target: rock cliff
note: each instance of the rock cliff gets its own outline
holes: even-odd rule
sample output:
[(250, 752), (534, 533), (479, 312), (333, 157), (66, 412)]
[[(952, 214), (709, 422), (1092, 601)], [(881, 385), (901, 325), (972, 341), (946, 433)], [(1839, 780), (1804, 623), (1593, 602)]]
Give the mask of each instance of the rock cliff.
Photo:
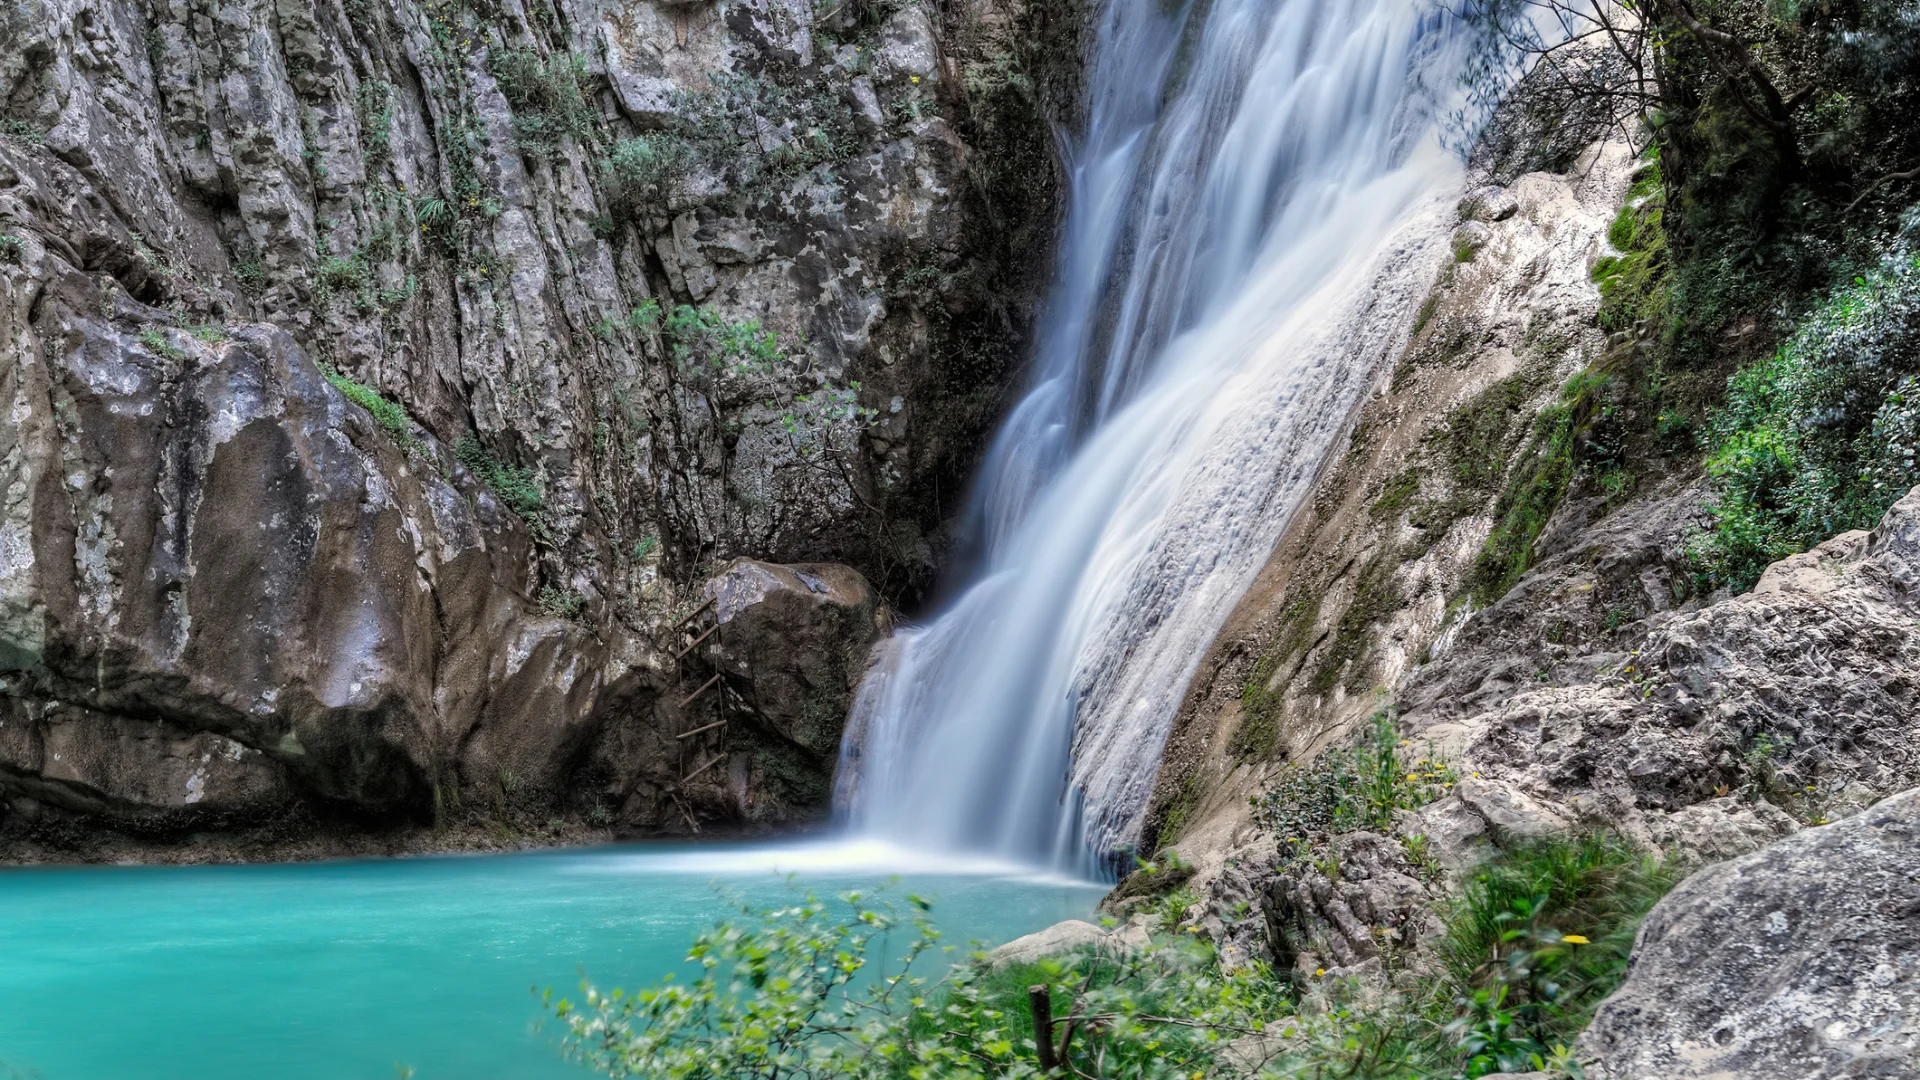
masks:
[[(437, 822), (481, 839), (802, 819), (819, 811), (833, 755), (793, 726), (856, 675), (882, 596), (912, 598), (938, 562), (942, 529), (1013, 372), (1048, 259), (1056, 186), (1050, 124), (1071, 121), (1078, 9), (1007, 2), (706, 0), (605, 5), (367, 0), (312, 4), (35, 0), (0, 11), (0, 505), (0, 832), (24, 854), (87, 850), (104, 827), (143, 842), (218, 832), (275, 844)], [(700, 606), (707, 578), (738, 557), (837, 564), (774, 590), (826, 579), (860, 616), (835, 622), (805, 691), (780, 690), (779, 648), (744, 648)], [(714, 707), (743, 721), (678, 740)], [(755, 634), (820, 630), (787, 611)], [(695, 747), (730, 763), (683, 761)]]

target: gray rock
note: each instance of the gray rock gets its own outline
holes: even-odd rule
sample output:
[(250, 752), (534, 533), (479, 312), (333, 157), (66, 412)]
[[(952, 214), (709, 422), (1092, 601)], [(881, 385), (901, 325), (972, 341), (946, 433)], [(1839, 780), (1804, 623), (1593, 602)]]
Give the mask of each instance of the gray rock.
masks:
[(1920, 1074), (1920, 790), (1915, 789), (1831, 826), (1807, 830), (1750, 855), (1695, 873), (1658, 905), (1641, 928), (1626, 983), (1602, 1005), (1577, 1049), (1599, 1060), (1598, 1074), (1625, 1080), (1769, 1080), (1788, 1077), (1911, 1077)]
[(1470, 777), (1458, 783), (1455, 793), (1461, 802), (1489, 824), (1496, 840), (1505, 843), (1538, 839), (1568, 831), (1572, 825), (1568, 819), (1550, 806), (1521, 792), (1511, 785), (1494, 780)]
[(1505, 221), (1519, 212), (1518, 200), (1505, 188), (1497, 185), (1488, 185), (1470, 192), (1459, 204), (1459, 214), (1463, 220), (1486, 222)]
[(1101, 947), (1112, 943), (1108, 933), (1097, 926), (1080, 920), (1066, 920), (1032, 934), (1015, 939), (992, 950), (986, 958), (989, 970), (998, 971), (1014, 965), (1032, 963), (1045, 958), (1085, 948)]

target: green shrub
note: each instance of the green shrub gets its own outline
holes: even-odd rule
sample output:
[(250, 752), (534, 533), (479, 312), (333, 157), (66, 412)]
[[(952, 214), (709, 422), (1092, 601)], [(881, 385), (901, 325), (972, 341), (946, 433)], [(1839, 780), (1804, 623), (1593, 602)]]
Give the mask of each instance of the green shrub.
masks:
[(665, 981), (631, 994), (585, 986), (579, 1005), (548, 990), (542, 999), (566, 1028), (566, 1053), (606, 1076), (711, 1080), (805, 1076), (814, 1080), (1039, 1075), (1029, 987), (1044, 986), (1054, 1006), (1050, 1045), (1065, 1045), (1067, 1062), (1111, 1078), (1182, 1078), (1215, 1072), (1230, 1039), (1284, 1010), (1280, 986), (1258, 970), (1223, 974), (1203, 946), (1169, 944), (1123, 956), (1071, 954), (992, 972), (968, 963), (937, 971), (939, 934), (925, 918), (930, 905), (914, 896), (909, 918), (854, 891), (833, 905), (811, 896), (779, 908), (752, 909), (697, 936), (687, 959), (698, 971), (687, 981)]
[(23, 241), (17, 236), (11, 233), (0, 232), (0, 262), (18, 265), (24, 261), (25, 249)]
[(925, 901), (911, 897), (908, 917), (856, 891), (828, 904), (810, 895), (779, 907), (752, 909), (697, 935), (686, 960), (696, 971), (629, 993), (584, 986), (579, 1004), (548, 990), (541, 1000), (565, 1027), (564, 1052), (606, 1076), (716, 1080), (804, 1076), (820, 1080), (890, 1080), (1038, 1076), (1039, 1040), (1030, 1005), (1036, 987), (1051, 1006), (1050, 1045), (1061, 1054), (1063, 1075), (1169, 1080), (1228, 1074), (1228, 1044), (1246, 1035), (1273, 1035), (1262, 1076), (1404, 1080), (1467, 1080), (1497, 1071), (1542, 1070), (1578, 1077), (1581, 1067), (1566, 1048), (1625, 974), (1627, 954), (1640, 921), (1679, 876), (1676, 868), (1638, 854), (1620, 837), (1598, 835), (1552, 839), (1504, 850), (1473, 873), (1460, 897), (1443, 907), (1437, 970), (1411, 986), (1350, 1005), (1340, 984), (1328, 984), (1313, 1009), (1297, 1009), (1299, 989), (1260, 965), (1224, 971), (1203, 937), (1176, 923), (1197, 895), (1178, 887), (1157, 904), (1168, 929), (1144, 949), (1119, 954), (1088, 950), (992, 970), (979, 963), (946, 964)]
[(692, 155), (687, 141), (673, 134), (658, 134), (650, 136), (621, 137), (596, 161), (602, 189), (615, 219), (643, 223), (650, 218), (667, 216), (672, 211), (674, 199), (683, 181)]
[(1920, 448), (1920, 260), (1901, 248), (1878, 266), (1836, 290), (1805, 318), (1774, 355), (1729, 379), (1726, 402), (1709, 420), (1707, 470), (1713, 484), (1712, 527), (1694, 538), (1689, 548), (1703, 588), (1749, 589), (1768, 564), (1849, 529), (1871, 527), (1892, 503), (1920, 480), (1915, 457)]

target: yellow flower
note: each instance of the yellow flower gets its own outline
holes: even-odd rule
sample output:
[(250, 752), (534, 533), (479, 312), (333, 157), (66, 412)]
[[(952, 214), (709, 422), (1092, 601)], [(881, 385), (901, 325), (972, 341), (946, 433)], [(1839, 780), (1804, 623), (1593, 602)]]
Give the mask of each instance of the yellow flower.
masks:
[(1472, 778), (1479, 778), (1480, 774), (1476, 771), (1471, 773)]
[(1573, 934), (1563, 935), (1561, 940), (1565, 943), (1577, 945), (1583, 945), (1590, 944), (1589, 939), (1581, 935)]
[(1323, 977), (1326, 973), (1326, 969), (1322, 968), (1316, 969), (1315, 975), (1317, 977)]
[(1416, 774), (1409, 773), (1405, 778), (1407, 782), (1416, 782), (1420, 777)]
[(921, 80), (919, 76), (910, 76), (910, 82), (913, 84), (919, 84)]

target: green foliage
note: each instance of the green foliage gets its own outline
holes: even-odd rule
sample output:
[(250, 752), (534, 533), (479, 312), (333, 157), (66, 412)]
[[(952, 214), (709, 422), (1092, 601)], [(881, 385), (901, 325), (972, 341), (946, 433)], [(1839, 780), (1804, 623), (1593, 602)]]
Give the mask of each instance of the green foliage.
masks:
[(653, 217), (664, 217), (672, 212), (674, 200), (692, 160), (692, 150), (687, 140), (670, 135), (620, 137), (595, 162), (601, 186), (616, 219), (642, 223)]
[(1664, 226), (1665, 188), (1657, 162), (1642, 168), (1635, 176), (1625, 203), (1608, 231), (1609, 245), (1620, 254), (1603, 256), (1595, 262), (1591, 274), (1602, 296), (1599, 318), (1602, 328), (1612, 331), (1630, 331), (1643, 323), (1664, 329), (1670, 275)]
[(1363, 829), (1384, 830), (1391, 828), (1394, 811), (1417, 809), (1440, 797), (1458, 780), (1451, 767), (1430, 755), (1416, 756), (1399, 737), (1392, 717), (1384, 711), (1375, 715), (1348, 748), (1329, 748), (1305, 766), (1292, 767), (1252, 802), (1256, 819), (1269, 832), (1287, 842)]
[(455, 455), (479, 479), (489, 488), (502, 503), (534, 528), (536, 535), (545, 536), (544, 500), (534, 470), (502, 461), (493, 455), (473, 433), (465, 433), (455, 443)]
[(17, 235), (7, 232), (0, 232), (0, 262), (16, 265), (20, 265), (24, 261), (25, 251), (24, 243)]
[(545, 59), (529, 47), (494, 53), (491, 70), (514, 113), (512, 127), (517, 145), (525, 152), (546, 158), (558, 155), (565, 140), (583, 141), (593, 133), (596, 116), (582, 85), (587, 73), (584, 60), (562, 52)]
[[(819, 166), (845, 161), (861, 148), (846, 97), (830, 80), (817, 77), (790, 84), (758, 75), (715, 73), (709, 75), (710, 90), (679, 95), (674, 120), (664, 131), (616, 140), (595, 161), (601, 184), (615, 219), (637, 222), (670, 215), (691, 206), (730, 197), (763, 195)], [(705, 180), (698, 194), (688, 191), (687, 180), (697, 172)]]
[(830, 904), (810, 896), (783, 907), (741, 910), (741, 917), (699, 934), (687, 958), (698, 970), (688, 981), (667, 980), (632, 994), (585, 986), (580, 1004), (547, 993), (542, 999), (567, 1029), (567, 1053), (606, 1076), (716, 1080), (802, 1076), (818, 1080), (837, 1078), (1039, 1077), (1028, 987), (1047, 986), (1056, 1005), (1049, 1042), (1066, 1046), (1066, 1062), (1120, 1080), (1171, 1080), (1215, 1072), (1229, 1041), (1284, 1010), (1278, 986), (1262, 972), (1221, 973), (1204, 947), (1165, 944), (1118, 958), (1092, 953), (1051, 958), (993, 973), (968, 963), (930, 974), (944, 952), (924, 901), (913, 897), (908, 917), (855, 891)]
[(420, 443), (412, 434), (410, 420), (402, 406), (383, 397), (369, 386), (346, 377), (328, 364), (322, 363), (317, 366), (325, 380), (351, 401), (366, 409), (380, 427), (391, 435), (407, 450), (417, 449)]
[(1587, 835), (1513, 846), (1475, 872), (1448, 911), (1439, 950), (1459, 1014), (1449, 1026), (1465, 1056), (1463, 1077), (1541, 1067), (1548, 1047), (1570, 1043), (1585, 1027), (1598, 1003), (1624, 979), (1628, 955), (1640, 921), (1681, 876), (1674, 864), (1636, 853), (1630, 842), (1617, 836)]
[(1688, 550), (1698, 568), (1700, 588), (1750, 589), (1766, 565), (1848, 529), (1871, 527), (1892, 503), (1920, 480), (1920, 306), (1920, 259), (1899, 246), (1877, 266), (1834, 291), (1772, 356), (1730, 378), (1725, 405), (1710, 419), (1706, 468), (1715, 488), (1711, 528), (1694, 538)]
[(39, 125), (30, 121), (14, 118), (0, 119), (0, 135), (7, 138), (26, 145), (37, 146), (44, 144), (46, 130)]
[[(1566, 1048), (1625, 974), (1627, 954), (1640, 921), (1679, 876), (1673, 866), (1639, 855), (1620, 837), (1596, 835), (1553, 839), (1505, 849), (1474, 872), (1460, 897), (1443, 907), (1437, 970), (1416, 984), (1355, 1004), (1331, 981), (1314, 1009), (1297, 1009), (1296, 989), (1260, 966), (1225, 972), (1203, 938), (1177, 925), (1198, 897), (1183, 887), (1154, 893), (1162, 926), (1182, 930), (1129, 952), (1082, 951), (992, 970), (980, 963), (956, 963), (916, 897), (907, 916), (856, 891), (829, 903), (809, 895), (777, 908), (751, 909), (698, 935), (687, 958), (693, 973), (629, 993), (585, 985), (579, 1004), (548, 990), (541, 1000), (566, 1028), (565, 1052), (605, 1076), (721, 1080), (802, 1076), (817, 1080), (891, 1080), (1037, 1076), (1040, 1039), (1060, 1054), (1063, 1075), (1171, 1080), (1228, 1074), (1227, 1045), (1248, 1034), (1270, 1035), (1260, 1076), (1366, 1080), (1469, 1080), (1498, 1071), (1535, 1070), (1579, 1078), (1582, 1066)], [(1037, 1033), (1029, 1001), (1035, 987), (1044, 989), (1052, 1014), (1049, 1031)], [(1177, 863), (1154, 871), (1177, 879)]]

